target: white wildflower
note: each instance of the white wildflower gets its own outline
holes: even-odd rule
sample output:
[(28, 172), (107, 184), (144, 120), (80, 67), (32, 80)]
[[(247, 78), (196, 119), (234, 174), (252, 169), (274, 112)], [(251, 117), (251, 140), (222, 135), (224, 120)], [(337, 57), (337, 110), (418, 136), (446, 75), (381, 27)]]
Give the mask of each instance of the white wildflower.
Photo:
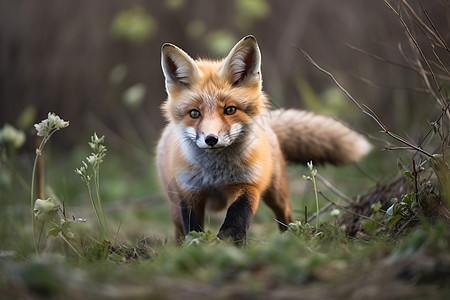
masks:
[(79, 175), (83, 181), (87, 183), (90, 182), (91, 178), (91, 177), (87, 172), (88, 167), (86, 163), (83, 161), (82, 160), (83, 166), (79, 168), (77, 168), (75, 169), (75, 173)]
[(96, 164), (98, 160), (99, 159), (97, 154), (91, 154), (90, 156), (86, 158), (87, 163), (91, 164), (92, 165), (96, 165)]
[(65, 121), (55, 114), (53, 113), (48, 113), (48, 118), (35, 125), (34, 126), (37, 131), (37, 135), (40, 136), (47, 136), (53, 132), (53, 131), (61, 129), (66, 127), (69, 126), (69, 122)]
[(86, 161), (91, 165), (94, 167), (99, 165), (99, 164), (103, 162), (103, 160), (104, 154), (96, 154), (92, 153), (89, 157), (86, 158)]
[(331, 209), (330, 215), (336, 217), (340, 215), (341, 213), (342, 212), (338, 209), (333, 209), (332, 211)]
[(9, 124), (5, 124), (1, 130), (0, 131), (0, 144), (8, 145), (12, 147), (17, 149), (21, 147), (24, 144), (25, 140), (25, 135), (23, 131), (19, 130), (18, 130)]
[(94, 145), (102, 144), (104, 142), (104, 138), (106, 137), (102, 136), (100, 139), (97, 135), (95, 131), (92, 137), (91, 135), (91, 142), (89, 144), (93, 149)]
[(54, 201), (50, 198), (49, 198), (45, 200), (39, 199), (36, 200), (34, 206), (34, 213), (37, 219), (44, 221), (47, 220), (54, 215), (54, 213), (58, 210), (59, 206), (59, 204)]

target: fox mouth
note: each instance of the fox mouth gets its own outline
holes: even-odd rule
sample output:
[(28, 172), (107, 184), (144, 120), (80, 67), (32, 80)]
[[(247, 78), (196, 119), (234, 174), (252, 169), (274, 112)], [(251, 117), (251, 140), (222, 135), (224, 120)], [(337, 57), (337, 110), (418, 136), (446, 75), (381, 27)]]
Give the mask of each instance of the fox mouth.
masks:
[(208, 147), (204, 147), (206, 148), (198, 147), (201, 149), (208, 152), (218, 152), (226, 148), (226, 146), (210, 146)]
[(199, 145), (196, 143), (197, 146), (200, 150), (205, 151), (210, 153), (217, 152), (221, 151), (229, 146), (230, 145), (217, 144), (212, 146), (200, 145)]

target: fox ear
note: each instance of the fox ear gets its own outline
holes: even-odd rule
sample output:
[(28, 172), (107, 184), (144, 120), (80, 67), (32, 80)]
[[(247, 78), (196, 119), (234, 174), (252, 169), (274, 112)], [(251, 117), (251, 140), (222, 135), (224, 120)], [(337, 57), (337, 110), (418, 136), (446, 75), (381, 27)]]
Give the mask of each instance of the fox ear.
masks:
[(245, 37), (234, 46), (226, 58), (220, 71), (220, 75), (229, 79), (233, 86), (237, 86), (241, 84), (261, 84), (261, 54), (255, 38), (250, 35)]
[(168, 92), (172, 89), (178, 87), (187, 87), (191, 86), (194, 81), (199, 77), (200, 71), (192, 58), (182, 50), (174, 45), (167, 43), (162, 46), (161, 55), (161, 63), (163, 72), (165, 77), (166, 87)]

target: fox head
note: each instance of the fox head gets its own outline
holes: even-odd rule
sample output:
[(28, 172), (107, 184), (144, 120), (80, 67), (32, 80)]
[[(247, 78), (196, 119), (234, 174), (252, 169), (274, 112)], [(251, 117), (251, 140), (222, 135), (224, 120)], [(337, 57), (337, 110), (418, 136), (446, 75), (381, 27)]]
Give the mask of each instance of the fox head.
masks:
[(163, 44), (161, 62), (165, 80), (165, 84), (168, 97), (163, 107), (166, 117), (170, 122), (174, 122), (183, 138), (187, 138), (202, 149), (223, 149), (244, 136), (248, 129), (252, 120), (264, 111), (267, 100), (262, 90), (261, 67), (261, 54), (255, 38), (251, 36), (247, 36), (237, 43), (225, 58), (219, 61), (205, 60), (195, 60), (175, 45), (169, 44)]

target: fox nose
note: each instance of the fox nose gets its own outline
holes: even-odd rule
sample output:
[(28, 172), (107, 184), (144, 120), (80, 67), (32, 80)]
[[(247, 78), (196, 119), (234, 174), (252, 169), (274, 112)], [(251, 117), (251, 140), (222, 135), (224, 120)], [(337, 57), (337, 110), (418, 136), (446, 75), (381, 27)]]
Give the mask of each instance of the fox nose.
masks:
[(217, 136), (211, 134), (211, 135), (206, 136), (205, 141), (206, 144), (212, 147), (217, 144), (218, 140)]

